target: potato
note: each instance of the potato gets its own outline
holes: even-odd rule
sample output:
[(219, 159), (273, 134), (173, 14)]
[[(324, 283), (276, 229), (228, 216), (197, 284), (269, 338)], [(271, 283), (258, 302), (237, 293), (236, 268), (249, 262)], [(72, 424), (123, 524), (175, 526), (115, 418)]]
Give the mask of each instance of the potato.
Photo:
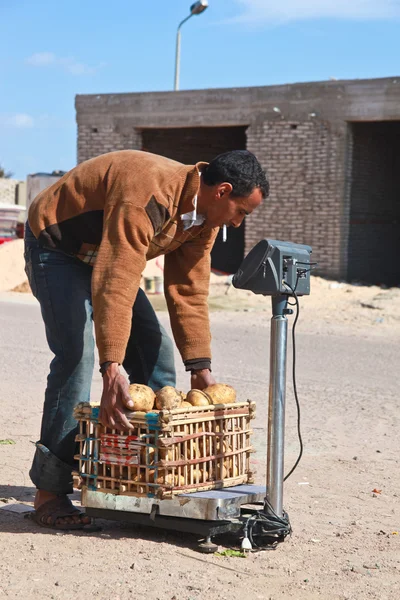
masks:
[(230, 477), (230, 478), (239, 476), (239, 470), (237, 466), (233, 467), (233, 461), (232, 457), (227, 458), (229, 459), (224, 460), (224, 466), (227, 472), (226, 477)]
[(191, 408), (192, 406), (192, 404), (185, 400), (181, 402), (180, 407), (181, 408)]
[[(224, 440), (223, 442), (222, 451), (223, 454), (228, 454), (226, 453), (232, 452), (232, 449), (228, 442), (229, 441)], [(220, 447), (217, 448), (220, 450)]]
[(161, 460), (166, 460), (170, 461), (174, 460), (174, 452), (173, 448), (159, 448), (159, 456)]
[(143, 494), (146, 493), (146, 487), (142, 485), (139, 485), (139, 483), (146, 483), (146, 477), (145, 472), (141, 472), (138, 476), (137, 473), (132, 479), (133, 482), (138, 484), (134, 486), (134, 492), (139, 494)]
[(204, 393), (209, 397), (211, 401), (210, 403), (215, 405), (220, 404), (234, 403), (236, 400), (236, 393), (235, 389), (231, 386), (226, 384), (214, 384), (204, 389)]
[(216, 469), (214, 467), (211, 473), (210, 480), (219, 480), (227, 478), (228, 474), (228, 471), (225, 465), (222, 468), (222, 472), (221, 474), (221, 469), (219, 464)]
[(196, 471), (195, 469), (193, 480), (194, 478), (194, 483), (197, 484), (206, 482), (209, 478), (208, 472), (206, 470), (202, 470)]
[(149, 447), (143, 446), (140, 450), (140, 464), (144, 465), (149, 464), (149, 465), (153, 464), (154, 460), (155, 452), (155, 448), (153, 447)]
[(183, 475), (175, 475), (175, 486), (178, 487), (185, 485), (185, 479)]
[(135, 474), (132, 478), (132, 481), (135, 482), (145, 482), (146, 480), (146, 476), (145, 471), (143, 471), (141, 470), (140, 472)]
[(131, 384), (129, 387), (129, 393), (134, 403), (133, 411), (138, 411), (147, 412), (152, 410), (154, 406), (155, 396), (154, 391), (149, 387), (145, 385), (141, 384)]
[(186, 401), (190, 403), (193, 406), (207, 406), (210, 404), (210, 400), (207, 394), (200, 390), (193, 389), (188, 392)]
[(80, 490), (81, 489), (84, 482), (84, 480), (78, 475), (73, 475), (73, 488), (76, 489)]
[(203, 448), (201, 442), (202, 441), (195, 440), (194, 439), (191, 454), (190, 451), (190, 446), (188, 446), (188, 454), (189, 454), (188, 458), (191, 459), (199, 458), (203, 457)]
[(185, 480), (183, 476), (168, 474), (166, 475), (160, 471), (158, 476), (155, 480), (154, 483), (161, 485), (165, 485), (178, 487), (179, 486), (183, 486), (185, 482)]
[(171, 386), (166, 386), (156, 392), (156, 408), (160, 410), (171, 410), (179, 407), (182, 401), (182, 393)]
[[(215, 444), (215, 440), (210, 436), (205, 436), (198, 437), (196, 441), (196, 445), (200, 453), (199, 456), (203, 457), (215, 454), (217, 448)], [(202, 433), (203, 432), (202, 428), (199, 428), (198, 433)]]

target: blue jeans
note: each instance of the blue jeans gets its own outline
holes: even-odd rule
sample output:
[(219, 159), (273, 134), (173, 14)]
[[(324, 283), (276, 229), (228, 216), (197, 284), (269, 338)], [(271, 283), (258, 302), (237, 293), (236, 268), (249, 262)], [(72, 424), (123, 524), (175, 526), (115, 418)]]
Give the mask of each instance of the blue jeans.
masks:
[[(27, 224), (25, 235), (25, 268), (32, 291), (40, 304), (48, 344), (54, 355), (47, 380), (40, 438), (36, 445), (36, 451), (30, 473), (30, 477), (37, 488), (58, 494), (72, 493), (72, 472), (77, 466), (73, 458), (77, 451), (75, 440), (77, 423), (73, 416), (74, 406), (83, 401), (89, 401), (94, 362), (93, 310), (91, 296), (91, 284), (92, 268), (77, 259), (62, 252), (41, 247)], [(167, 385), (175, 386), (175, 371), (172, 341), (158, 320), (150, 303), (143, 291), (140, 289), (133, 305), (131, 334), (123, 364), (131, 383), (145, 384), (156, 390)]]

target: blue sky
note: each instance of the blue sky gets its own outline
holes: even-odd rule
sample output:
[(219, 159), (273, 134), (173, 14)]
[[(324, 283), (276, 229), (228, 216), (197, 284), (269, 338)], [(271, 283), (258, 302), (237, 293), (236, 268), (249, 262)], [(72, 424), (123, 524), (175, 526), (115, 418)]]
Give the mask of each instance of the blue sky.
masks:
[[(76, 133), (74, 100), (75, 94), (171, 90), (173, 86), (176, 30), (178, 23), (189, 14), (190, 0), (95, 0), (34, 0), (0, 0), (2, 31), (0, 39), (0, 164), (22, 180), (30, 173), (72, 168), (76, 161)], [(241, 0), (209, 0), (209, 7), (203, 14), (191, 18), (182, 28), (181, 69), (180, 89), (254, 86), (320, 80), (382, 77), (399, 75), (399, 44), (400, 0)]]

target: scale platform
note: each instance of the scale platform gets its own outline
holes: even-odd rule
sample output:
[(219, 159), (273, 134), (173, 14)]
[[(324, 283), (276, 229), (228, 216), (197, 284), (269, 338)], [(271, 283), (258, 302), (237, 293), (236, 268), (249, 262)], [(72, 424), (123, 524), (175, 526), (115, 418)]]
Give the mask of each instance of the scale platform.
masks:
[(240, 485), (234, 487), (195, 493), (185, 494), (162, 500), (155, 498), (127, 496), (94, 491), (83, 487), (82, 494), (82, 504), (86, 509), (86, 513), (89, 517), (131, 522), (142, 525), (201, 535), (207, 539), (206, 543), (200, 544), (199, 549), (206, 552), (215, 550), (216, 546), (211, 541), (211, 537), (223, 533), (240, 531), (243, 526), (243, 515), (260, 510), (263, 506), (266, 493), (266, 486), (246, 485)]
[(179, 495), (172, 498), (163, 500), (152, 497), (139, 497), (92, 491), (86, 488), (82, 489), (82, 505), (86, 507), (88, 515), (92, 509), (123, 512), (128, 513), (155, 514), (164, 516), (213, 521), (217, 521), (240, 517), (242, 505), (253, 504), (263, 502), (266, 495), (266, 486), (246, 485), (240, 485), (233, 487)]

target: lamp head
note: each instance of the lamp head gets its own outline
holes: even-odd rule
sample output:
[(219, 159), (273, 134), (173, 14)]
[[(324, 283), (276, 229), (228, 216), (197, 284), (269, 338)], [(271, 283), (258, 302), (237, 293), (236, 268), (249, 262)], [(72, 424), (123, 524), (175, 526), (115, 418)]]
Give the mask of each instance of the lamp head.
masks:
[(192, 4), (190, 8), (191, 15), (197, 15), (202, 13), (208, 6), (208, 0), (199, 0)]

